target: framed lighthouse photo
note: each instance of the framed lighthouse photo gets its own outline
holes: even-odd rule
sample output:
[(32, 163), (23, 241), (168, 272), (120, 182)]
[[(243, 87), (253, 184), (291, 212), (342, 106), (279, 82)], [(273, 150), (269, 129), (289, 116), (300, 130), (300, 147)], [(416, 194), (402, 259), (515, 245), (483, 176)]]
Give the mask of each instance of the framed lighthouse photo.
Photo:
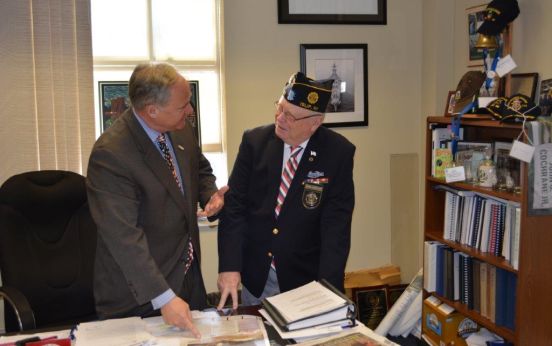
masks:
[(300, 70), (308, 77), (316, 80), (333, 79), (332, 93), (323, 124), (328, 127), (368, 126), (368, 97), (367, 44), (300, 44)]

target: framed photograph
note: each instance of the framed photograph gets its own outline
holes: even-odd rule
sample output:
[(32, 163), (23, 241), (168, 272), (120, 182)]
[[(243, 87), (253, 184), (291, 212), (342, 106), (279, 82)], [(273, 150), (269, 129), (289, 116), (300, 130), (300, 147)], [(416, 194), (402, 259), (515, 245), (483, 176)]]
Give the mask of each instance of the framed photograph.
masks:
[(353, 300), (357, 306), (358, 316), (358, 320), (365, 324), (368, 328), (375, 329), (379, 324), (386, 314), (388, 310), (387, 295), (387, 286), (383, 285), (378, 286), (354, 288), (352, 289)]
[(509, 97), (518, 94), (522, 94), (529, 97), (531, 100), (536, 101), (536, 94), (538, 79), (538, 73), (522, 73), (516, 74), (512, 73), (511, 76), (510, 93)]
[(475, 47), (478, 39), (478, 35), (477, 31), (480, 25), (483, 23), (485, 15), (485, 10), (488, 4), (484, 4), (480, 5), (467, 8), (466, 10), (468, 29), (468, 43), (469, 51), (468, 66), (483, 66), (483, 52)]
[(542, 80), (540, 84), (539, 97), (539, 105), (541, 109), (541, 115), (548, 116), (552, 115), (552, 79), (548, 79), (546, 80)]
[(452, 116), (453, 112), (454, 114), (455, 102), (456, 102), (455, 95), (456, 91), (454, 90), (450, 91), (449, 90), (447, 97), (446, 106), (444, 115), (447, 116)]
[(326, 79), (333, 79), (332, 94), (325, 116), (324, 125), (328, 127), (368, 126), (368, 95), (367, 44), (300, 44), (300, 70), (309, 77), (317, 80)]
[(387, 23), (387, 0), (365, 0), (361, 1), (353, 0), (327, 1), (311, 0), (278, 0), (278, 24), (361, 24), (384, 25)]
[[(480, 25), (484, 22), (485, 12), (487, 4), (477, 5), (466, 9), (467, 20), (468, 48), (468, 67), (483, 66), (483, 50), (475, 48), (479, 35), (477, 31)], [(492, 60), (499, 50), (489, 50), (489, 55), (488, 59)], [(504, 46), (504, 39), (502, 33), (499, 37), (499, 45)]]
[(396, 285), (388, 286), (387, 291), (387, 299), (388, 311), (393, 305), (399, 298), (408, 286), (408, 284), (399, 284), (401, 285)]
[(466, 182), (471, 183), (477, 182), (478, 178), (478, 168), (487, 155), (490, 159), (492, 155), (492, 143), (488, 142), (477, 142), (459, 141), (457, 144), (457, 151), (454, 158), (456, 166), (464, 165)]
[(100, 110), (100, 133), (102, 133), (113, 124), (114, 121), (131, 105), (128, 96), (128, 82), (120, 81), (98, 81), (99, 86)]
[(198, 144), (201, 148), (201, 140), (200, 119), (200, 115), (199, 92), (199, 81), (189, 80), (190, 88), (192, 93), (190, 102), (193, 109), (194, 109), (194, 113), (187, 118), (189, 124), (194, 130), (194, 132), (198, 141)]

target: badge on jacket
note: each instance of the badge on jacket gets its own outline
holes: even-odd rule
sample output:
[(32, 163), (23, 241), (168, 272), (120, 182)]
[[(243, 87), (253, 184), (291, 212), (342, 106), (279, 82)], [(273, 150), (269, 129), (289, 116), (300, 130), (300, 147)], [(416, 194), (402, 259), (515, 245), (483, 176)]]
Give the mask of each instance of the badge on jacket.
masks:
[(323, 186), (316, 184), (308, 183), (304, 183), (304, 189), (302, 198), (303, 206), (307, 209), (313, 209), (317, 208), (320, 204), (321, 199), (323, 190)]

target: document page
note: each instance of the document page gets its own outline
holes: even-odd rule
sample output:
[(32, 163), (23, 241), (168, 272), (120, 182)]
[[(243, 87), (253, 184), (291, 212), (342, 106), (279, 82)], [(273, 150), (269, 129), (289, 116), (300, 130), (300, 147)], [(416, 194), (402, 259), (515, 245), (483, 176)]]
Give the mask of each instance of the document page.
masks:
[(196, 339), (189, 331), (167, 325), (163, 321), (161, 317), (145, 318), (147, 329), (157, 340), (161, 342), (173, 339), (181, 340), (181, 344), (192, 345), (230, 345), (244, 345), (269, 346), (268, 338), (261, 318), (256, 316), (246, 315), (238, 315), (234, 316), (222, 317), (218, 316), (194, 317), (193, 322), (201, 334), (201, 339)]
[(280, 313), (288, 323), (309, 317), (318, 315), (338, 308), (346, 305), (346, 301), (318, 282), (314, 281), (313, 282), (292, 290), (267, 298), (267, 299)]
[(129, 317), (131, 318), (114, 319), (92, 322), (80, 323), (75, 334), (76, 338), (76, 346), (95, 346), (99, 345), (106, 346), (126, 346), (146, 344), (152, 339), (152, 335), (145, 331), (145, 324), (141, 318), (137, 317)]

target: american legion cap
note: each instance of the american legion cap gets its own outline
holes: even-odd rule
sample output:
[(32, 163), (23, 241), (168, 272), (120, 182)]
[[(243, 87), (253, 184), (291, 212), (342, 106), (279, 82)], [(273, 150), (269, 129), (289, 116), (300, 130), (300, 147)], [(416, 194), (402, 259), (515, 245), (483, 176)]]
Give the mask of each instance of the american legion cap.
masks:
[(520, 11), (517, 0), (493, 0), (486, 6), (484, 21), (478, 29), (477, 32), (481, 34), (494, 36), (500, 34), (508, 24), (514, 20), (519, 15)]
[(503, 122), (521, 122), (525, 119), (531, 121), (536, 119), (540, 115), (541, 111), (540, 107), (535, 104), (528, 96), (521, 94), (516, 94), (509, 98), (505, 97), (501, 97), (494, 100), (487, 106), (487, 110), (491, 113), (494, 118)]
[(283, 90), (283, 95), (286, 100), (291, 103), (302, 108), (317, 112), (324, 113), (330, 100), (333, 80), (332, 79), (320, 80), (314, 80), (307, 77), (301, 72), (297, 72), (290, 77)]
[(462, 111), (467, 105), (471, 103), (474, 98), (478, 93), (485, 80), (485, 74), (481, 71), (467, 71), (462, 77), (457, 86), (455, 94), (455, 102), (454, 113), (458, 113)]

